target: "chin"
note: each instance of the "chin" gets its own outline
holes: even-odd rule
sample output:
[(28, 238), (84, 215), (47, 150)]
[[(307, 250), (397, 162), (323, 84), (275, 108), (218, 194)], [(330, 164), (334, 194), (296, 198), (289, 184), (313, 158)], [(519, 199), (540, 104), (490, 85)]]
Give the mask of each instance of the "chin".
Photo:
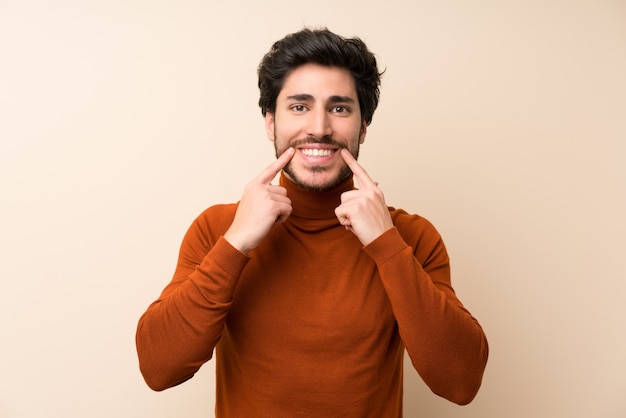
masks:
[(319, 167), (314, 167), (307, 173), (296, 173), (291, 170), (291, 167), (286, 167), (285, 172), (294, 183), (306, 190), (318, 192), (325, 191), (336, 187), (344, 181), (352, 173), (347, 167), (339, 172), (334, 174), (329, 173), (325, 168)]

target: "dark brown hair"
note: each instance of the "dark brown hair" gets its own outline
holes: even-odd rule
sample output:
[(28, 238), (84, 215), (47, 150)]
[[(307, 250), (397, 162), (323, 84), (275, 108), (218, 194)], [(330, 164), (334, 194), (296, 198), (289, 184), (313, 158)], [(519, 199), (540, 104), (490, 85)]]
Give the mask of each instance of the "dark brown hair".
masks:
[(325, 66), (345, 68), (350, 71), (354, 78), (362, 117), (364, 122), (369, 125), (372, 120), (374, 112), (377, 107), (380, 93), (379, 89), (382, 72), (379, 72), (374, 54), (370, 52), (364, 42), (358, 38), (345, 38), (325, 29), (305, 29), (288, 35), (275, 43), (267, 54), (263, 58), (258, 68), (258, 84), (260, 91), (259, 105), (264, 116), (268, 112), (272, 114), (276, 111), (276, 101), (286, 78), (291, 71), (304, 64), (313, 63)]

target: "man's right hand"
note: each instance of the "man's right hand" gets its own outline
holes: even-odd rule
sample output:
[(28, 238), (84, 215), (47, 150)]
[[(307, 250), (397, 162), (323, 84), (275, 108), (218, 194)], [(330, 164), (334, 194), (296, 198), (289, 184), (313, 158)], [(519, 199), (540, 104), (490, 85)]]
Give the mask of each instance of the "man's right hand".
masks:
[(294, 148), (289, 148), (275, 161), (267, 167), (245, 187), (244, 192), (231, 225), (224, 235), (225, 239), (234, 247), (245, 254), (257, 246), (268, 233), (275, 224), (283, 222), (288, 218), (292, 210), (291, 201), (287, 196), (286, 188), (270, 184), (278, 172), (284, 168), (292, 158), (295, 152)]

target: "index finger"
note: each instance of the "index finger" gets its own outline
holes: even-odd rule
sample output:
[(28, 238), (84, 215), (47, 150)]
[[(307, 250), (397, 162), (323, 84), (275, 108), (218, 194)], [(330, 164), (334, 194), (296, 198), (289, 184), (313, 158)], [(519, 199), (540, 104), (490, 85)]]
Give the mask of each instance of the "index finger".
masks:
[(340, 150), (340, 154), (344, 160), (355, 176), (358, 182), (360, 187), (364, 188), (369, 187), (376, 187), (376, 184), (371, 178), (365, 170), (357, 161), (348, 149), (344, 148)]
[(257, 176), (255, 180), (260, 183), (264, 183), (269, 184), (274, 178), (278, 173), (281, 170), (287, 165), (292, 158), (295, 152), (295, 148), (291, 147), (285, 151), (273, 162), (268, 166)]

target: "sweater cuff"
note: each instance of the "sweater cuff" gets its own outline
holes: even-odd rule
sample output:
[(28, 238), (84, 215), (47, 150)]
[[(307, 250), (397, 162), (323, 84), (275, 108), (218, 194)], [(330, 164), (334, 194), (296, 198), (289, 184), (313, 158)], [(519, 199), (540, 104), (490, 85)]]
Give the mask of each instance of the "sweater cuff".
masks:
[(239, 277), (245, 267), (250, 260), (250, 258), (231, 245), (223, 236), (221, 236), (207, 255), (210, 259), (226, 273), (234, 277)]
[(397, 228), (393, 227), (385, 232), (369, 244), (364, 247), (364, 251), (379, 265), (383, 264), (400, 252), (404, 251), (409, 247), (401, 236)]

